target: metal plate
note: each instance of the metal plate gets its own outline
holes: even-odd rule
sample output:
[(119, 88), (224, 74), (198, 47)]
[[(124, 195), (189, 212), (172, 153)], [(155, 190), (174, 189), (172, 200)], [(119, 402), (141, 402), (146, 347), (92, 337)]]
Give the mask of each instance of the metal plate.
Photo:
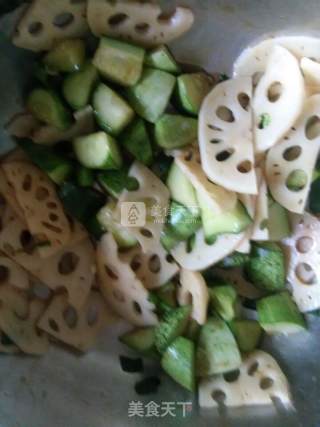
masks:
[[(118, 354), (128, 354), (127, 350), (118, 343), (117, 336), (120, 330), (126, 329), (126, 325), (120, 323), (112, 331), (108, 330), (101, 336), (95, 350), (84, 356), (80, 357), (63, 349), (52, 347), (48, 355), (42, 358), (0, 355), (0, 427), (105, 427), (181, 425), (185, 427), (225, 426), (248, 427), (252, 426), (269, 427), (284, 427), (291, 426), (320, 427), (320, 365), (317, 358), (320, 353), (320, 323), (318, 318), (309, 316), (310, 328), (308, 332), (289, 338), (284, 337), (268, 338), (263, 347), (274, 354), (290, 380), (296, 410), (289, 412), (274, 408), (237, 409), (220, 414), (215, 411), (199, 411), (194, 397), (174, 385), (172, 381), (164, 376), (158, 393), (142, 398), (134, 393), (134, 384), (141, 376), (125, 374), (121, 370), (118, 359)], [(307, 0), (303, 2), (296, 0), (239, 0), (235, 1), (203, 0), (184, 0), (183, 4), (193, 8), (196, 16), (194, 30), (174, 44), (174, 50), (180, 60), (191, 63), (198, 63), (210, 71), (229, 72), (235, 58), (245, 46), (260, 38), (280, 33), (293, 34), (315, 34), (319, 26), (319, 3), (315, 0)], [(6, 152), (12, 145), (2, 127), (13, 113), (18, 110), (28, 79), (32, 55), (11, 47), (7, 33), (14, 18), (6, 16), (0, 22), (0, 95), (0, 153)], [(164, 417), (128, 417), (129, 401), (140, 401), (145, 404), (151, 401), (163, 406), (171, 401), (175, 408), (175, 417), (169, 414)], [(192, 402), (184, 416), (178, 402)], [(152, 373), (159, 368), (147, 365), (146, 372)], [(170, 8), (174, 2), (162, 2)]]

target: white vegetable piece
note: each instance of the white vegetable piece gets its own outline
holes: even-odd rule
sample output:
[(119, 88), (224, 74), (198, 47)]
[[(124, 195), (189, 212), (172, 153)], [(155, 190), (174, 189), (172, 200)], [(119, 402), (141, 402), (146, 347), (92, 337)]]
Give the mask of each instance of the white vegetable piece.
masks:
[(29, 280), (28, 273), (16, 263), (9, 258), (4, 256), (0, 256), (0, 284), (6, 281), (9, 284), (16, 288), (23, 290), (29, 290)]
[(292, 406), (291, 400), (291, 396), (288, 382), (280, 367), (273, 357), (267, 353), (257, 350), (249, 355), (243, 362), (239, 370), (239, 376), (237, 380), (232, 382), (227, 382), (223, 375), (215, 376), (201, 381), (199, 387), (199, 406), (207, 408), (218, 407), (218, 403), (215, 399), (224, 399), (223, 403), (227, 407), (235, 407), (259, 405), (273, 405), (273, 398), (279, 399), (284, 406), (288, 408)]
[(258, 194), (255, 198), (256, 207), (255, 210), (255, 215), (251, 240), (262, 241), (269, 240), (268, 221), (269, 216), (268, 211), (268, 191), (266, 181), (260, 168), (256, 170), (259, 184), (259, 190)]
[(140, 44), (147, 46), (151, 46), (166, 43), (179, 37), (191, 28), (194, 20), (194, 16), (191, 10), (184, 7), (177, 7), (174, 13), (170, 17), (165, 17), (162, 13), (161, 9), (157, 4), (147, 3), (142, 3), (138, 1), (121, 1), (113, 2), (97, 0), (88, 0), (88, 20), (91, 31), (97, 36), (108, 35), (114, 37), (118, 37)]
[[(280, 204), (290, 211), (297, 213), (303, 213), (305, 208), (310, 186), (312, 181), (312, 175), (320, 147), (320, 129), (318, 116), (320, 116), (320, 95), (315, 95), (306, 101), (303, 112), (295, 126), (280, 143), (275, 146), (268, 152), (266, 164), (266, 175), (268, 186), (274, 199)], [(296, 189), (290, 186), (290, 180), (295, 174), (299, 174), (302, 181), (301, 186)]]
[(191, 271), (186, 269), (182, 269), (180, 273), (180, 286), (178, 290), (177, 298), (180, 305), (186, 305), (190, 303), (190, 296), (192, 299), (192, 305), (193, 307), (191, 316), (198, 324), (202, 325), (206, 323), (209, 298), (208, 288), (204, 279), (202, 275), (198, 272)]
[(307, 57), (303, 57), (300, 62), (300, 66), (303, 73), (306, 85), (312, 87), (316, 87), (320, 88), (320, 63), (315, 61), (314, 60)]
[(17, 27), (13, 37), (13, 44), (19, 47), (35, 51), (50, 50), (57, 40), (85, 36), (88, 31), (88, 26), (86, 18), (86, 2), (82, 1), (58, 0), (34, 0), (22, 17)]
[(213, 244), (210, 245), (206, 243), (203, 230), (199, 230), (195, 235), (193, 247), (190, 252), (187, 242), (181, 242), (170, 252), (174, 258), (182, 267), (192, 271), (196, 271), (205, 269), (216, 263), (237, 249), (237, 248), (245, 237), (245, 233), (220, 235)]
[(305, 93), (304, 82), (297, 59), (286, 49), (280, 46), (275, 46), (270, 54), (265, 73), (261, 78), (257, 86), (253, 99), (254, 123), (254, 134), (256, 151), (260, 153), (275, 145), (293, 125), (300, 114), (302, 110), (305, 99)]
[(303, 216), (295, 215), (292, 222), (292, 235), (282, 242), (286, 247), (287, 260), (288, 264), (288, 274), (287, 278), (292, 292), (292, 296), (301, 312), (307, 312), (320, 308), (320, 222), (317, 218), (306, 212)]
[(157, 317), (154, 311), (155, 307), (148, 299), (148, 292), (129, 265), (121, 260), (118, 253), (118, 248), (112, 234), (108, 233), (103, 236), (97, 248), (97, 260), (98, 276), (102, 293), (113, 310), (122, 317), (137, 326), (144, 326), (155, 325), (157, 322)]
[(205, 99), (202, 105), (199, 116), (199, 142), (202, 166), (205, 173), (211, 181), (237, 193), (257, 194), (257, 186), (254, 165), (254, 151), (252, 129), (252, 112), (251, 108), (252, 88), (251, 78), (242, 77), (225, 81), (216, 86)]

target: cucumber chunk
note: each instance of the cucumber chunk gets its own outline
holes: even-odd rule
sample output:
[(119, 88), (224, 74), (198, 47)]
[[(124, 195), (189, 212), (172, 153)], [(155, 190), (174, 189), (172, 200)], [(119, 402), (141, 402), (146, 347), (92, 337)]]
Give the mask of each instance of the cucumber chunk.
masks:
[(76, 176), (78, 185), (85, 187), (91, 187), (94, 183), (94, 174), (92, 170), (87, 168), (83, 166), (79, 166), (77, 170)]
[(43, 57), (43, 61), (46, 66), (50, 71), (65, 72), (73, 72), (79, 70), (82, 66), (84, 64), (86, 52), (85, 51), (85, 41), (78, 39), (68, 39), (59, 41), (57, 45)]
[(250, 257), (245, 265), (244, 269), (246, 276), (251, 283), (259, 289), (271, 292), (281, 290), (285, 288), (285, 281), (286, 277), (285, 266), (285, 260), (283, 252), (280, 246), (275, 243), (269, 242), (262, 242), (260, 243), (252, 242)]
[(291, 235), (291, 229), (287, 210), (269, 196), (268, 208), (269, 210), (268, 226), (269, 234), (269, 241), (279, 241)]
[(177, 307), (176, 292), (176, 287), (174, 283), (170, 281), (153, 292), (158, 296), (158, 298), (164, 302), (169, 306), (173, 308)]
[(101, 75), (110, 80), (124, 86), (131, 86), (136, 84), (140, 78), (142, 71), (143, 63), (145, 54), (145, 50), (141, 47), (135, 46), (125, 42), (105, 37), (102, 37), (100, 41), (97, 51), (96, 51), (93, 59), (93, 63), (99, 71)]
[(112, 195), (113, 197), (118, 198), (123, 190), (134, 191), (139, 188), (139, 183), (136, 178), (128, 176), (128, 170), (125, 168), (119, 170), (105, 171), (98, 174), (98, 181), (102, 188)]
[(142, 119), (138, 118), (125, 130), (121, 136), (121, 141), (123, 146), (132, 154), (135, 159), (148, 166), (150, 166), (153, 161), (153, 155), (151, 142), (147, 131), (145, 123)]
[(177, 89), (179, 101), (185, 111), (193, 115), (198, 115), (202, 103), (207, 94), (209, 93), (213, 86), (213, 80), (210, 76), (202, 72), (198, 72), (200, 73), (184, 74), (178, 77), (177, 82)]
[(160, 240), (160, 242), (164, 249), (168, 252), (169, 252), (180, 243), (180, 239), (176, 237), (168, 227), (164, 227), (161, 233)]
[(143, 71), (140, 81), (134, 86), (127, 90), (127, 95), (130, 103), (136, 112), (136, 113), (149, 122), (156, 123), (164, 112), (168, 104), (175, 85), (175, 77), (168, 73), (163, 71), (148, 68)]
[(287, 334), (295, 333), (300, 331), (306, 329), (306, 324), (302, 315), (299, 311), (296, 305), (287, 291), (286, 291), (263, 298), (257, 302), (257, 306), (258, 318), (261, 326), (267, 333), (274, 334), (280, 333)]
[(176, 163), (173, 163), (170, 169), (166, 183), (171, 195), (171, 199), (185, 206), (193, 211), (193, 210), (197, 209), (198, 205), (195, 189), (189, 180), (182, 171)]
[(157, 156), (154, 162), (151, 167), (151, 169), (156, 176), (158, 176), (161, 181), (166, 182), (170, 169), (172, 165), (173, 161), (172, 157), (167, 156), (164, 152), (160, 152)]
[(241, 366), (241, 357), (235, 338), (227, 325), (224, 321), (217, 318), (209, 318), (206, 324), (201, 328), (196, 355), (196, 371), (198, 376), (205, 377), (235, 370)]
[(236, 306), (238, 301), (236, 292), (234, 288), (230, 285), (224, 286), (216, 286), (209, 289), (210, 303), (210, 307), (213, 313), (214, 314), (218, 314), (223, 320), (227, 321), (231, 321), (236, 315)]
[(192, 308), (191, 306), (185, 306), (175, 309), (171, 310), (165, 314), (163, 319), (156, 328), (155, 333), (155, 343), (156, 347), (160, 354), (164, 353), (167, 348), (176, 338), (184, 333), (188, 323)]
[(193, 211), (182, 205), (176, 202), (172, 201), (170, 207), (170, 213), (169, 217), (168, 226), (173, 234), (178, 237), (181, 241), (186, 240), (201, 228), (201, 221), (198, 213)]
[(262, 334), (262, 329), (260, 325), (257, 321), (253, 320), (241, 319), (237, 319), (232, 321), (228, 324), (231, 330), (234, 335), (238, 345), (241, 352), (251, 352), (255, 350), (258, 346), (261, 340)]
[(38, 120), (53, 126), (61, 130), (65, 130), (70, 126), (72, 122), (70, 113), (64, 106), (62, 102), (58, 96), (53, 92), (49, 90), (39, 88), (33, 90), (30, 94), (27, 101), (27, 108)]
[(161, 365), (164, 371), (176, 382), (191, 392), (195, 390), (196, 385), (195, 378), (195, 347), (193, 342), (183, 337), (178, 337), (168, 347), (161, 360)]
[(191, 318), (189, 322), (184, 336), (192, 341), (197, 342), (200, 332), (201, 328), (200, 324), (194, 319)]
[(181, 69), (170, 51), (166, 45), (162, 45), (146, 53), (145, 61), (144, 61), (147, 66), (171, 73), (175, 74), (179, 74), (181, 71)]
[(87, 63), (81, 70), (72, 74), (67, 76), (63, 83), (63, 88), (62, 88), (64, 97), (68, 103), (74, 110), (78, 110), (84, 108), (89, 102), (92, 90), (94, 86), (98, 80), (98, 73), (95, 67), (91, 63)]
[(158, 145), (163, 148), (168, 149), (172, 149), (181, 148), (193, 143), (197, 140), (198, 132), (198, 123), (197, 119), (192, 118), (174, 114), (165, 114), (156, 122), (155, 131), (155, 138)]
[(239, 252), (234, 252), (234, 253), (226, 257), (216, 265), (218, 268), (229, 269), (240, 267), (243, 267), (245, 264), (249, 259), (249, 255), (247, 254), (243, 254)]
[(134, 112), (125, 100), (105, 84), (100, 83), (93, 94), (93, 106), (97, 121), (100, 127), (107, 132), (113, 135), (117, 135), (130, 123), (134, 116)]
[(310, 211), (314, 214), (319, 214), (320, 212), (320, 179), (318, 178), (313, 182), (312, 182), (310, 191), (309, 202)]
[(135, 329), (124, 334), (119, 337), (120, 342), (121, 342), (130, 348), (142, 354), (147, 356), (149, 355), (153, 355), (154, 351), (155, 333), (155, 327), (147, 327)]
[(75, 154), (80, 164), (90, 169), (120, 169), (122, 165), (122, 157), (116, 142), (111, 136), (102, 131), (82, 137), (76, 138), (73, 142), (73, 146)]

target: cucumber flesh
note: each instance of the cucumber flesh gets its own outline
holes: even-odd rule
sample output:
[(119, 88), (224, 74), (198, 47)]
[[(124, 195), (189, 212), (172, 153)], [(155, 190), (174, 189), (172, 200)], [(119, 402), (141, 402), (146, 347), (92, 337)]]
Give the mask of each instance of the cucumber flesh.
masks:
[(241, 319), (236, 319), (228, 323), (231, 330), (234, 335), (238, 345), (241, 352), (252, 352), (258, 347), (261, 340), (262, 334), (262, 329), (260, 325), (257, 321), (253, 320)]
[(127, 90), (127, 95), (130, 103), (136, 112), (136, 113), (149, 122), (156, 123), (164, 112), (168, 104), (175, 85), (175, 77), (168, 73), (163, 71), (146, 68), (143, 72), (140, 81), (134, 86), (128, 89)]
[(78, 185), (85, 187), (91, 187), (94, 183), (94, 175), (92, 170), (87, 168), (83, 166), (79, 166), (77, 170), (77, 181)]
[(268, 205), (269, 213), (268, 223), (269, 237), (269, 241), (279, 241), (291, 235), (291, 229), (287, 210), (274, 200), (270, 196)]
[(160, 354), (164, 353), (167, 348), (176, 338), (184, 333), (188, 323), (192, 308), (191, 306), (184, 306), (176, 309), (169, 310), (171, 312), (166, 313), (163, 319), (156, 328), (155, 333), (155, 343), (156, 347)]
[(166, 183), (168, 188), (170, 192), (171, 199), (185, 206), (191, 210), (194, 211), (194, 210), (198, 211), (198, 204), (194, 187), (176, 163), (173, 163), (170, 169)]
[(72, 122), (70, 113), (64, 106), (61, 100), (55, 93), (50, 90), (38, 88), (33, 90), (30, 94), (27, 101), (27, 108), (38, 120), (53, 126), (61, 130), (65, 130), (70, 126)]
[(128, 176), (128, 170), (124, 168), (119, 170), (105, 171), (98, 174), (98, 181), (102, 188), (112, 195), (113, 197), (118, 198), (122, 191), (125, 190), (133, 191), (139, 189), (139, 183), (136, 178)]
[(82, 66), (84, 64), (86, 52), (85, 51), (85, 41), (78, 39), (67, 39), (61, 41), (49, 52), (44, 56), (43, 61), (46, 66), (50, 71), (67, 72), (73, 72), (79, 70)]
[(159, 298), (169, 306), (173, 308), (177, 307), (176, 292), (176, 287), (174, 283), (170, 281), (153, 292), (159, 297), (157, 298)]
[(209, 93), (213, 86), (213, 81), (211, 77), (205, 73), (199, 72), (200, 73), (184, 74), (178, 77), (177, 82), (177, 87), (179, 100), (184, 110), (190, 114), (194, 115), (198, 115), (200, 110), (201, 105), (205, 97)]
[(145, 52), (143, 48), (120, 41), (105, 37), (100, 39), (99, 46), (93, 58), (93, 63), (99, 71), (101, 75), (110, 80), (124, 86), (131, 86), (137, 83), (141, 76)]
[(286, 291), (263, 298), (257, 302), (258, 319), (261, 326), (268, 334), (289, 334), (298, 332), (306, 329), (306, 324), (302, 315), (299, 311), (296, 305), (287, 291)]
[(168, 149), (173, 149), (180, 148), (184, 147), (193, 143), (197, 140), (198, 132), (198, 123), (197, 119), (192, 118), (174, 114), (164, 114), (157, 122), (155, 128), (155, 138), (158, 145), (163, 148)]
[(190, 319), (184, 336), (192, 341), (197, 342), (198, 338), (200, 333), (201, 327), (195, 319)]
[(160, 241), (164, 249), (168, 252), (169, 252), (180, 243), (181, 240), (171, 231), (169, 227), (164, 227), (161, 233)]
[(135, 329), (124, 334), (119, 337), (120, 342), (121, 342), (130, 348), (144, 355), (152, 355), (154, 351), (155, 333), (155, 327), (147, 327)]
[(141, 119), (137, 119), (125, 130), (121, 136), (121, 141), (126, 150), (131, 153), (133, 157), (145, 165), (150, 166), (153, 161), (153, 154), (151, 142), (146, 128), (145, 122)]
[(161, 360), (161, 366), (166, 373), (179, 384), (191, 392), (195, 391), (196, 384), (195, 377), (195, 347), (193, 342), (183, 337), (177, 337), (168, 347)]
[(172, 233), (181, 241), (186, 240), (201, 228), (201, 222), (200, 218), (197, 213), (180, 204), (176, 202), (172, 201), (170, 207), (170, 213), (168, 221), (168, 226)]
[(241, 357), (235, 338), (227, 325), (223, 320), (216, 318), (209, 318), (206, 324), (201, 328), (196, 355), (196, 368), (197, 376), (204, 377), (219, 374), (238, 369), (241, 364)]
[(94, 86), (98, 80), (98, 73), (95, 67), (91, 63), (87, 63), (81, 70), (72, 74), (67, 76), (63, 83), (63, 88), (62, 88), (64, 97), (68, 103), (74, 110), (78, 110), (84, 108), (89, 102), (92, 90)]
[(122, 165), (122, 157), (116, 142), (111, 136), (102, 131), (82, 137), (76, 138), (73, 143), (74, 152), (80, 164), (90, 169), (120, 169)]
[(210, 303), (210, 307), (213, 313), (214, 314), (218, 314), (223, 320), (227, 321), (231, 321), (236, 315), (236, 305), (238, 301), (236, 292), (234, 288), (230, 285), (224, 286), (216, 286), (209, 289)]
[(145, 61), (146, 65), (160, 70), (175, 74), (179, 74), (181, 71), (181, 69), (170, 51), (167, 46), (163, 45), (152, 50), (146, 54)]
[(134, 116), (134, 112), (127, 102), (114, 91), (106, 85), (100, 82), (93, 95), (93, 106), (96, 118), (98, 123), (101, 128), (112, 135), (117, 135), (130, 123)]

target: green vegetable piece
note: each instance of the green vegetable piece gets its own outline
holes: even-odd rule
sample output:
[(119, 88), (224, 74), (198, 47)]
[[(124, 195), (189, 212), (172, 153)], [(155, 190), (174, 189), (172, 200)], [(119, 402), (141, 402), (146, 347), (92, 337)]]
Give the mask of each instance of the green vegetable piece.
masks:
[(71, 124), (71, 118), (70, 114), (63, 104), (59, 97), (53, 92), (49, 90), (45, 89), (38, 88), (33, 90), (30, 94), (27, 101), (27, 108), (38, 120), (53, 126), (61, 130), (67, 129)]
[(230, 285), (224, 286), (216, 286), (209, 289), (210, 301), (210, 307), (213, 313), (217, 313), (220, 317), (226, 321), (231, 321), (236, 315), (236, 306), (238, 301), (236, 292), (234, 288)]
[(145, 122), (141, 119), (137, 119), (127, 128), (121, 136), (121, 141), (123, 146), (132, 154), (135, 159), (148, 166), (150, 166), (153, 161), (153, 155), (151, 142), (146, 128)]
[(221, 261), (217, 264), (217, 267), (225, 269), (230, 269), (239, 267), (243, 267), (248, 260), (249, 260), (249, 255), (238, 252), (234, 252), (234, 253), (226, 257)]
[(258, 317), (261, 327), (268, 333), (273, 334), (280, 333), (289, 334), (298, 332), (307, 328), (303, 315), (300, 313), (296, 305), (287, 291), (286, 291), (263, 298), (257, 302), (257, 307)]
[(120, 336), (119, 340), (133, 350), (147, 356), (154, 354), (155, 346), (154, 348), (155, 336), (155, 327), (147, 327), (135, 329), (124, 334)]
[(170, 149), (181, 148), (193, 143), (196, 141), (198, 132), (198, 123), (197, 119), (192, 118), (174, 114), (164, 114), (157, 122), (155, 128), (155, 137), (157, 144), (161, 147), (166, 149)]
[(94, 216), (89, 219), (84, 225), (91, 236), (93, 236), (96, 240), (100, 240), (100, 239), (105, 233), (105, 231), (101, 226), (95, 214)]
[(176, 309), (173, 309), (165, 314), (163, 319), (156, 328), (155, 333), (155, 344), (158, 351), (162, 354), (167, 348), (176, 338), (184, 333), (188, 323), (192, 308), (191, 306), (184, 306)]
[(98, 174), (98, 181), (101, 186), (111, 195), (117, 199), (123, 190), (136, 191), (139, 187), (139, 183), (136, 178), (128, 176), (128, 170), (125, 168), (122, 169), (109, 171), (104, 171)]
[(174, 283), (170, 281), (154, 291), (158, 298), (164, 302), (169, 306), (173, 308), (177, 307), (176, 292), (176, 287)]
[(289, 190), (296, 192), (300, 191), (306, 186), (308, 181), (308, 177), (306, 173), (301, 169), (296, 169), (290, 173), (286, 181), (286, 185)]
[(265, 114), (261, 114), (259, 119), (259, 123), (258, 125), (259, 129), (264, 129), (270, 125), (271, 123), (271, 117), (269, 113), (263, 113)]
[(224, 321), (217, 318), (209, 318), (206, 324), (201, 328), (196, 355), (196, 368), (197, 376), (204, 377), (219, 374), (238, 369), (241, 364), (241, 357), (235, 338), (227, 325)]
[(183, 337), (178, 337), (168, 347), (161, 360), (161, 365), (163, 369), (172, 379), (185, 388), (190, 391), (195, 391), (196, 384), (195, 379), (195, 348), (193, 342)]
[(91, 187), (94, 183), (94, 175), (92, 170), (87, 168), (83, 166), (79, 166), (77, 170), (77, 181), (78, 185), (85, 187)]
[(157, 157), (151, 167), (151, 169), (155, 175), (157, 175), (161, 181), (165, 182), (166, 181), (173, 161), (172, 157), (165, 155), (165, 153), (161, 152)]
[(272, 241), (279, 241), (291, 235), (291, 229), (287, 210), (269, 196), (268, 209), (269, 216), (268, 220), (269, 240)]
[(107, 132), (113, 135), (117, 135), (130, 123), (134, 116), (134, 112), (127, 102), (114, 91), (106, 85), (100, 82), (93, 95), (93, 107), (97, 121), (100, 127)]
[(73, 72), (79, 70), (82, 66), (84, 64), (86, 52), (85, 51), (85, 41), (78, 39), (64, 39), (66, 40), (59, 41), (53, 49), (46, 54), (43, 58), (43, 63), (47, 66), (49, 70), (53, 71), (64, 72)]
[(167, 46), (161, 45), (152, 50), (147, 53), (144, 61), (147, 66), (171, 73), (175, 74), (179, 74), (181, 71), (181, 69), (170, 51)]
[(111, 136), (102, 131), (82, 137), (76, 138), (73, 142), (73, 146), (75, 154), (80, 164), (90, 169), (120, 169), (122, 165), (122, 157), (116, 141)]
[(244, 271), (249, 281), (255, 285), (259, 289), (271, 292), (281, 290), (285, 288), (285, 281), (286, 277), (285, 268), (285, 261), (283, 251), (278, 244), (271, 242), (262, 242), (260, 243), (252, 242), (252, 247), (249, 261), (246, 263)]
[(128, 99), (137, 114), (149, 122), (156, 123), (164, 112), (168, 104), (175, 85), (175, 77), (168, 73), (163, 71), (148, 68), (143, 71), (141, 79), (136, 85), (127, 90)]
[(309, 203), (310, 211), (315, 214), (316, 214), (320, 213), (320, 179), (316, 179), (312, 184), (311, 186), (309, 199)]
[(167, 228), (168, 226), (171, 233), (178, 237), (180, 241), (186, 240), (190, 237), (197, 231), (201, 228), (201, 221), (197, 211), (191, 210), (184, 206), (176, 202), (172, 201), (170, 207), (170, 211)]
[(176, 163), (173, 163), (170, 169), (166, 184), (170, 192), (171, 199), (185, 206), (191, 210), (195, 210), (198, 206), (198, 202), (196, 197), (196, 193), (194, 187), (186, 176)]
[(74, 110), (78, 110), (84, 108), (89, 102), (92, 90), (94, 86), (98, 80), (98, 73), (95, 67), (91, 63), (87, 63), (81, 70), (70, 75), (66, 77), (63, 83), (63, 88), (62, 88), (64, 97), (68, 103)]
[(170, 228), (165, 226), (161, 232), (160, 241), (164, 249), (168, 252), (170, 252), (173, 248), (179, 244), (181, 240), (170, 230)]
[(231, 330), (234, 335), (238, 345), (241, 352), (252, 352), (258, 347), (261, 340), (262, 334), (262, 329), (260, 325), (257, 321), (253, 320), (241, 319), (235, 319), (228, 324)]
[(100, 39), (99, 46), (93, 58), (93, 63), (99, 71), (101, 75), (110, 80), (124, 86), (131, 86), (137, 83), (141, 76), (145, 52), (143, 48), (121, 41), (105, 37)]
[(201, 105), (204, 99), (213, 87), (213, 80), (210, 76), (202, 72), (198, 72), (200, 73), (184, 74), (178, 77), (177, 82), (178, 95), (180, 103), (186, 112), (193, 115), (198, 115), (200, 110)]
[(185, 337), (191, 340), (192, 341), (197, 342), (198, 338), (200, 333), (201, 327), (196, 320), (191, 318), (189, 321), (186, 332), (185, 333)]

